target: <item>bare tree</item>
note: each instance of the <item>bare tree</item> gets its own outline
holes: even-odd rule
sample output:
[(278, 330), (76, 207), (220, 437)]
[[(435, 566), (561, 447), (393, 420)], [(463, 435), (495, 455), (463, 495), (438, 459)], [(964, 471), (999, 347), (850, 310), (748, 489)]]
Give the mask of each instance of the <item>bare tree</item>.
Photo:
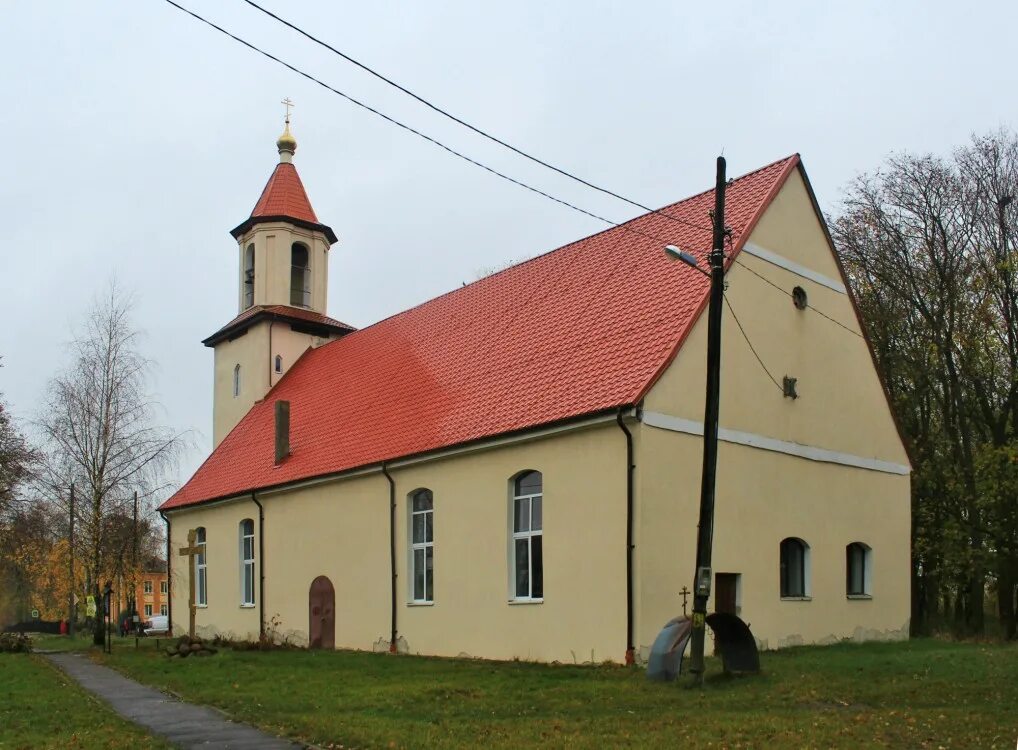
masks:
[(147, 389), (151, 364), (139, 352), (139, 334), (130, 321), (131, 304), (112, 282), (103, 296), (96, 300), (72, 343), (73, 360), (69, 367), (50, 381), (45, 408), (37, 423), (44, 440), (44, 481), (57, 504), (63, 504), (68, 486), (74, 481), (77, 492), (76, 528), (83, 547), (87, 589), (97, 592), (107, 555), (114, 554), (108, 539), (111, 515), (128, 513), (134, 490), (144, 499), (152, 497), (167, 486), (167, 473), (175, 466), (185, 437), (157, 424), (157, 401)]

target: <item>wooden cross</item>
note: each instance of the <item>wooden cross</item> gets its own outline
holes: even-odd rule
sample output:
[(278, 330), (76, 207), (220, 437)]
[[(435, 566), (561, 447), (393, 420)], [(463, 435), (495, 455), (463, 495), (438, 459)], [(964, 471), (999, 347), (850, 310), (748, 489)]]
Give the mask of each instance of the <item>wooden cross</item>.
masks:
[(190, 529), (187, 534), (188, 546), (179, 549), (180, 556), (189, 556), (189, 637), (193, 639), (195, 635), (196, 603), (196, 557), (204, 552), (204, 545), (195, 545), (197, 534), (196, 529)]
[(679, 593), (681, 594), (683, 601), (683, 615), (687, 617), (687, 602), (689, 594), (691, 593), (686, 586), (684, 586)]
[(290, 109), (295, 105), (289, 97), (287, 97), (280, 101), (284, 104), (286, 111), (285, 122), (289, 125)]

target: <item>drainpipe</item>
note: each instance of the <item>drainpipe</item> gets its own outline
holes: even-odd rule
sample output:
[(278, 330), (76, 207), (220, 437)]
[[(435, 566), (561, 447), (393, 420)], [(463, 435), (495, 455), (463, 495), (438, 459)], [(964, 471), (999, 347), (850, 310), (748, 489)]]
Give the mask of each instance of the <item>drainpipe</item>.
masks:
[(274, 324), (274, 317), (270, 321), (268, 333), (268, 373), (267, 390), (271, 390), (272, 386), (272, 377), (274, 370), (274, 360), (272, 342), (272, 331)]
[(264, 555), (264, 510), (262, 504), (256, 497), (256, 493), (252, 491), (251, 496), (252, 501), (256, 504), (259, 510), (259, 519), (258, 526), (259, 540), (258, 544), (259, 588), (258, 598), (259, 620), (259, 641), (264, 640), (265, 632), (264, 608), (265, 594)]
[(626, 636), (627, 644), (625, 656), (625, 665), (632, 665), (635, 661), (634, 637), (633, 633), (634, 617), (633, 598), (634, 594), (633, 575), (633, 549), (634, 491), (634, 474), (635, 466), (632, 434), (623, 421), (624, 410), (620, 407), (617, 417), (617, 423), (625, 435), (626, 441), (626, 590), (627, 623), (626, 628)]
[(396, 501), (395, 494), (395, 483), (383, 462), (381, 469), (389, 484), (390, 517), (389, 521), (390, 535), (390, 560), (391, 582), (391, 628), (389, 652), (393, 654), (397, 653), (397, 588), (395, 522)]
[(160, 509), (159, 514), (162, 518), (166, 527), (166, 557), (167, 579), (167, 636), (172, 637), (172, 587), (171, 528), (167, 516)]

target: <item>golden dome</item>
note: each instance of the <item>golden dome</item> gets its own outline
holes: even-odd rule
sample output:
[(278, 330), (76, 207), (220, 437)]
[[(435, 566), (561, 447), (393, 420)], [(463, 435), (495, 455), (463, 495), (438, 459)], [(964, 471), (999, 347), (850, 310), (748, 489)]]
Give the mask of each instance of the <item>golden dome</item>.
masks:
[(290, 132), (289, 125), (289, 121), (287, 120), (284, 131), (279, 137), (276, 142), (277, 148), (280, 153), (285, 152), (294, 153), (297, 146), (297, 142)]

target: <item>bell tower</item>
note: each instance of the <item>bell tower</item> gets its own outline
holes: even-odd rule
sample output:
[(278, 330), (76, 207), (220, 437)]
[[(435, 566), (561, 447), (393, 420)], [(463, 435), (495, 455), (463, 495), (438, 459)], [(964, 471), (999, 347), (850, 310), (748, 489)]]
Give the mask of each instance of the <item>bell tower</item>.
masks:
[(213, 442), (216, 447), (256, 401), (262, 398), (307, 348), (322, 345), (354, 329), (327, 316), (328, 253), (338, 239), (332, 229), (319, 221), (292, 160), (298, 145), (290, 130), (289, 99), (284, 99), (287, 109), (284, 130), (275, 143), (280, 157), (250, 216), (230, 232), (237, 242), (237, 317), (202, 342), (215, 353)]

